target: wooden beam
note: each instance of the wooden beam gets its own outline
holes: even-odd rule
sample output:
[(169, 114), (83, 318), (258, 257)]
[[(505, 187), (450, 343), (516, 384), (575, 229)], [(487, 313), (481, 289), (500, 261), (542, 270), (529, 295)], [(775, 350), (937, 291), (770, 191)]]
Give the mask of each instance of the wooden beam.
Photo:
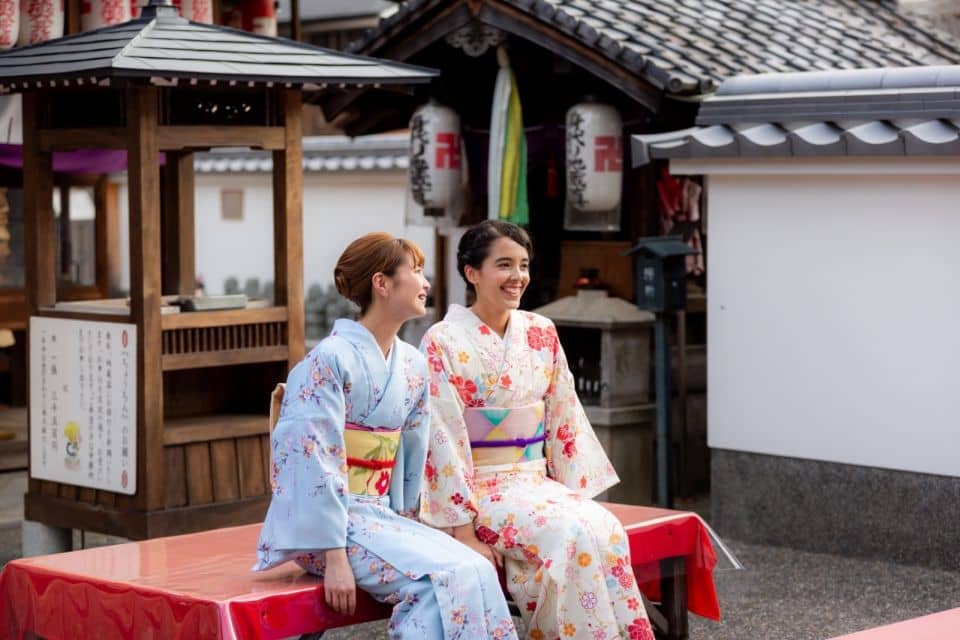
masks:
[(190, 328), (200, 328), (277, 322), (281, 323), (286, 322), (288, 315), (287, 308), (280, 306), (273, 306), (260, 309), (240, 309), (216, 311), (205, 311), (165, 315), (162, 319), (162, 329), (167, 330)]
[(279, 91), (284, 127), (284, 148), (273, 152), (274, 239), (275, 304), (286, 306), (288, 315), (288, 365), (292, 367), (303, 358), (305, 350), (305, 329), (303, 276), (302, 209), (302, 156), (301, 119), (302, 109), (300, 92), (296, 89), (284, 89)]
[[(410, 25), (403, 24), (380, 35), (378, 39), (365, 48), (365, 53), (403, 62), (455, 30), (468, 24), (474, 19), (468, 5), (462, 2), (456, 2), (423, 21), (414, 28)], [(399, 38), (395, 38), (399, 31), (405, 31), (407, 36)], [(430, 8), (417, 10), (422, 14), (428, 13)]]
[(584, 44), (575, 37), (562, 32), (555, 26), (545, 24), (536, 18), (503, 1), (489, 2), (481, 10), (479, 19), (483, 22), (530, 41), (558, 56), (566, 59), (600, 78), (626, 94), (654, 113), (658, 112), (663, 92), (645, 79), (630, 71)]
[(265, 362), (287, 361), (289, 350), (286, 345), (270, 346), (176, 354), (167, 354), (162, 356), (162, 367), (164, 371), (197, 368), (232, 366), (242, 364)]
[(164, 294), (190, 296), (194, 294), (196, 287), (195, 258), (195, 201), (193, 152), (176, 151), (167, 154), (166, 163), (162, 170), (162, 184), (163, 198), (161, 207), (162, 225), (162, 249), (164, 257), (162, 267), (162, 289)]
[(164, 430), (164, 444), (170, 446), (227, 439), (269, 434), (268, 415), (221, 414), (208, 415), (170, 420)]
[(159, 152), (157, 136), (158, 92), (155, 87), (132, 87), (127, 90), (128, 170), (130, 249), (130, 294), (131, 316), (138, 332), (137, 437), (137, 492), (135, 503), (139, 509), (147, 511), (162, 509), (164, 505), (163, 405), (161, 355), (161, 242), (159, 170)]
[(253, 126), (230, 126), (198, 125), (196, 126), (161, 126), (158, 131), (159, 149), (165, 151), (187, 149), (219, 147), (247, 147), (270, 150), (282, 149), (284, 145), (284, 131), (282, 127)]
[(43, 151), (62, 151), (88, 148), (111, 149), (123, 149), (127, 148), (126, 129), (119, 127), (101, 127), (84, 129), (74, 128), (56, 129), (44, 128), (37, 131), (40, 147)]

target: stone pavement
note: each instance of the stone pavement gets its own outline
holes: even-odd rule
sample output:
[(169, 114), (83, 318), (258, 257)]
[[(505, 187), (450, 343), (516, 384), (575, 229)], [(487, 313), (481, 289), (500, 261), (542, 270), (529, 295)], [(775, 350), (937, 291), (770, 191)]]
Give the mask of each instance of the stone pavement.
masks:
[[(872, 560), (842, 557), (732, 541), (726, 541), (747, 569), (717, 573), (716, 578), (724, 619), (717, 623), (691, 616), (690, 640), (819, 640), (960, 606), (960, 573)], [(386, 640), (385, 623), (379, 622), (339, 630), (325, 634), (325, 640)], [(0, 524), (0, 566), (20, 555), (20, 522), (9, 521)], [(84, 539), (86, 546), (98, 546), (119, 540), (89, 533)], [(16, 481), (7, 479), (8, 489), (15, 489)], [(76, 546), (81, 543), (79, 533), (74, 536)]]

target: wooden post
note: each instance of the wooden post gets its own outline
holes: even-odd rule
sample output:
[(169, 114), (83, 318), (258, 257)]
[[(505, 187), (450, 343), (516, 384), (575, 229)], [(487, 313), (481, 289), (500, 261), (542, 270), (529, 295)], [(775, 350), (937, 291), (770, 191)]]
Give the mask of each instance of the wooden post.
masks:
[[(40, 307), (52, 306), (56, 301), (55, 223), (52, 204), (52, 195), (54, 186), (52, 162), (52, 154), (41, 150), (37, 133), (40, 127), (45, 124), (39, 111), (42, 101), (36, 92), (23, 94), (23, 174), (25, 213), (24, 218), (25, 252), (25, 282), (28, 317), (35, 314)], [(30, 478), (29, 483), (29, 493), (38, 495), (51, 484)], [(28, 382), (31, 364), (28, 357), (26, 378)], [(28, 393), (27, 402), (29, 407), (29, 382), (27, 386)], [(27, 330), (27, 342), (31, 338)]]
[(168, 152), (163, 173), (162, 229), (163, 233), (162, 246), (164, 258), (162, 265), (162, 290), (164, 294), (177, 294), (185, 296), (193, 296), (196, 286), (195, 259), (195, 198), (193, 156), (192, 152)]
[(290, 0), (291, 16), (291, 39), (295, 41), (302, 41), (302, 31), (300, 5), (299, 0)]
[(447, 290), (447, 272), (446, 270), (448, 237), (440, 233), (436, 225), (434, 225), (434, 263), (433, 286), (434, 322), (442, 321), (448, 307)]
[(284, 122), (284, 148), (273, 152), (274, 238), (275, 305), (286, 305), (288, 313), (288, 364), (290, 368), (304, 357), (305, 350), (305, 327), (303, 277), (302, 202), (301, 95), (298, 89), (281, 89), (279, 102)]
[(36, 93), (25, 93), (23, 97), (23, 166), (24, 200), (26, 208), (24, 219), (25, 241), (25, 268), (28, 314), (33, 316), (39, 307), (52, 306), (56, 301), (56, 259), (54, 217), (52, 204), (53, 184), (52, 153), (40, 150), (37, 132), (41, 125), (39, 110), (41, 101)]
[(132, 321), (137, 325), (138, 348), (137, 475), (136, 505), (140, 510), (153, 511), (164, 508), (165, 479), (163, 441), (163, 413), (161, 351), (161, 242), (159, 168), (157, 131), (158, 111), (158, 95), (156, 87), (131, 87), (127, 91), (128, 178), (130, 230), (130, 292)]
[(59, 217), (59, 244), (60, 250), (59, 281), (67, 285), (79, 285), (74, 276), (72, 266), (72, 244), (70, 219), (71, 215), (70, 198), (70, 184), (65, 184), (59, 187), (60, 208)]
[(666, 637), (672, 640), (686, 640), (689, 636), (687, 606), (687, 587), (686, 582), (685, 559), (681, 557), (669, 558), (661, 561), (661, 586), (662, 612), (668, 623), (668, 630)]
[(95, 225), (96, 243), (96, 286), (102, 297), (106, 298), (110, 296), (111, 292), (119, 288), (121, 250), (119, 236), (119, 201), (117, 185), (111, 183), (106, 175), (98, 177), (94, 190), (96, 217)]

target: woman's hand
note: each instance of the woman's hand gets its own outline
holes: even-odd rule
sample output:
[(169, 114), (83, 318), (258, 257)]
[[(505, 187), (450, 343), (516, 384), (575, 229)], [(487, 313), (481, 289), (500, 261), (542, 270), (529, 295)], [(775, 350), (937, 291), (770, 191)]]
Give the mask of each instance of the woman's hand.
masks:
[(347, 615), (353, 615), (356, 608), (356, 581), (344, 548), (326, 550), (325, 556), (326, 564), (324, 574), (324, 594), (326, 604), (336, 612)]
[(467, 546), (488, 560), (497, 568), (503, 568), (503, 559), (502, 554), (489, 545), (484, 543), (477, 537), (473, 522), (453, 528), (453, 537), (463, 544)]

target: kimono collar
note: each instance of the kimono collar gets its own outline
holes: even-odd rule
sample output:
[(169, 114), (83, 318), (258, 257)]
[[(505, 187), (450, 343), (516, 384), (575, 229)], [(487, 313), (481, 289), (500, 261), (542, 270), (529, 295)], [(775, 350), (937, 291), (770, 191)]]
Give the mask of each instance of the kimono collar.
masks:
[(367, 363), (380, 361), (387, 369), (392, 361), (397, 350), (398, 338), (395, 338), (386, 359), (375, 337), (368, 329), (358, 322), (342, 318), (335, 321), (331, 335), (337, 335), (344, 338), (354, 345), (363, 355)]
[[(475, 328), (486, 327), (485, 323), (470, 309), (459, 304), (453, 303), (449, 307), (444, 319), (446, 321)], [(493, 329), (488, 327), (491, 336), (498, 341), (509, 341), (511, 334), (520, 329), (522, 324), (521, 315), (515, 310), (510, 310), (510, 318), (503, 337), (501, 338)]]

